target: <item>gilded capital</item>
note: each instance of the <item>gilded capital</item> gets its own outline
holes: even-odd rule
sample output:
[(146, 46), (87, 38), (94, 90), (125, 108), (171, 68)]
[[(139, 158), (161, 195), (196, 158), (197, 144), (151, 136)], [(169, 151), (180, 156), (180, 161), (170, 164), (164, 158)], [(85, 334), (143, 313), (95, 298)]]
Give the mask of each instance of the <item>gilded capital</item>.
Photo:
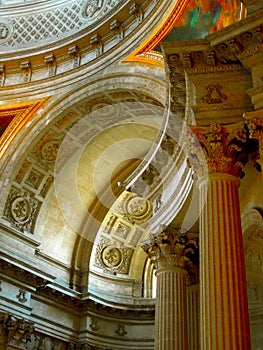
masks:
[(262, 162), (263, 156), (263, 112), (261, 111), (256, 111), (248, 113), (245, 114), (246, 124), (248, 128), (250, 138), (257, 139), (259, 144), (259, 154), (261, 162)]
[[(214, 124), (207, 127), (191, 126), (191, 128), (197, 139), (201, 147), (207, 163), (207, 169), (209, 173), (227, 173), (241, 178), (245, 175), (242, 170), (246, 161), (245, 150), (246, 134), (242, 124), (239, 123), (225, 126), (218, 124)], [(196, 147), (193, 143), (190, 148), (191, 157), (194, 157)], [(199, 172), (197, 163), (195, 171)]]
[(186, 240), (186, 235), (178, 230), (172, 229), (168, 229), (158, 234), (154, 235), (153, 234), (150, 240), (142, 244), (142, 248), (148, 255), (150, 259), (154, 262), (157, 269), (170, 267), (185, 268), (185, 264), (188, 259), (185, 254)]
[(245, 116), (246, 123), (248, 130), (250, 139), (256, 139), (258, 143), (258, 147), (256, 151), (252, 160), (256, 169), (262, 172), (263, 177), (263, 171), (262, 171), (263, 167), (263, 114), (262, 110), (255, 110), (257, 111), (249, 112), (245, 113), (244, 118)]

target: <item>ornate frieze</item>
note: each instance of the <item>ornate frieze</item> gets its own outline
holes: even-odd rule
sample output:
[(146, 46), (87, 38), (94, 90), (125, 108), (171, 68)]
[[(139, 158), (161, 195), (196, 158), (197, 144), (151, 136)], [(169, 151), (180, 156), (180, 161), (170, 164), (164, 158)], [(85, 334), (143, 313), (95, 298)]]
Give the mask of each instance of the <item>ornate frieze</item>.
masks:
[[(211, 173), (227, 173), (241, 178), (245, 175), (242, 170), (246, 159), (244, 144), (246, 141), (246, 134), (242, 124), (236, 124), (225, 126), (219, 124), (214, 124), (207, 127), (190, 126), (200, 144), (207, 161), (208, 171)], [(197, 162), (194, 167), (197, 174), (200, 174), (202, 165)], [(195, 157), (195, 144), (190, 142), (191, 152), (191, 156)]]
[(142, 247), (152, 261), (154, 262), (157, 269), (165, 267), (176, 267), (185, 269), (185, 264), (188, 259), (185, 254), (186, 242), (186, 238), (185, 233), (180, 232), (179, 230), (171, 229), (166, 229), (166, 230), (156, 235), (152, 235), (150, 240), (142, 244)]
[(68, 342), (67, 350), (100, 350), (100, 349), (87, 343), (74, 343), (70, 342), (69, 344)]

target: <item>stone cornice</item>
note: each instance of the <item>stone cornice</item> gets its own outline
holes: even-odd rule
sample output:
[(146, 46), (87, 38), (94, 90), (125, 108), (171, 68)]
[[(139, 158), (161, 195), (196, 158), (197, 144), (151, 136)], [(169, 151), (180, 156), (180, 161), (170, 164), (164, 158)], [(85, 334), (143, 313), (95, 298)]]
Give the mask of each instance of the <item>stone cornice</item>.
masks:
[(50, 275), (41, 272), (29, 266), (25, 266), (21, 264), (16, 263), (14, 258), (12, 261), (6, 258), (2, 258), (1, 260), (0, 258), (0, 272), (4, 275), (14, 278), (19, 281), (32, 287), (37, 288), (38, 288), (54, 281), (55, 278), (54, 278)]
[[(170, 2), (159, 1), (155, 6), (152, 1), (146, 0), (140, 6), (141, 19), (140, 21), (136, 13), (132, 13), (130, 9), (132, 2), (127, 0), (124, 6), (112, 16), (112, 23), (109, 18), (101, 27), (93, 29), (87, 33), (86, 28), (74, 34), (69, 38), (65, 38), (58, 42), (19, 52), (0, 54), (0, 85), (6, 88), (38, 81), (49, 81), (56, 80), (66, 74), (72, 74), (76, 70), (80, 71), (88, 65), (90, 73), (95, 74), (109, 64), (120, 61), (150, 34), (158, 17), (164, 16), (169, 9)], [(122, 18), (121, 25), (114, 25), (116, 17)], [(52, 56), (52, 61), (48, 58)]]
[(32, 294), (31, 298), (40, 299), (45, 303), (51, 303), (60, 307), (63, 308), (67, 307), (73, 311), (84, 312), (82, 313), (93, 312), (105, 316), (105, 314), (111, 315), (115, 317), (121, 318), (138, 319), (139, 317), (146, 320), (152, 320), (154, 317), (154, 304), (140, 305), (142, 304), (124, 305), (119, 304), (113, 305), (107, 305), (103, 302), (92, 300), (91, 296), (87, 296), (83, 293), (77, 292), (72, 289), (61, 286), (53, 279), (49, 276), (42, 276), (32, 269), (26, 268), (22, 266), (17, 266), (3, 259), (0, 262), (0, 271), (3, 277), (6, 276), (13, 278), (24, 284), (34, 288), (31, 292)]

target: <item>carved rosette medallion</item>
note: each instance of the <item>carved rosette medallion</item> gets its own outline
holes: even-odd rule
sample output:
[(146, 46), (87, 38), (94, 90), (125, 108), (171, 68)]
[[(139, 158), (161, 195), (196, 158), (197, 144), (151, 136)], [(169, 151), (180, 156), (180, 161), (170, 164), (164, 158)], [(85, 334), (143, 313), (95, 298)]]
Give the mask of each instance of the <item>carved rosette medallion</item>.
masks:
[(5, 21), (2, 19), (1, 18), (0, 25), (0, 45), (7, 41), (11, 36), (13, 33), (13, 28), (11, 24), (6, 21)]
[(43, 146), (41, 154), (44, 161), (49, 162), (55, 162), (58, 150), (59, 150), (59, 146), (60, 146), (58, 141), (50, 141)]
[(31, 209), (29, 201), (25, 198), (21, 196), (16, 198), (15, 199), (11, 205), (11, 214), (15, 221), (22, 223), (24, 223), (28, 221), (30, 217), (31, 211)]
[(122, 247), (114, 245), (115, 243), (105, 239), (103, 237), (97, 247), (96, 252), (95, 258), (94, 265), (95, 266), (102, 269), (106, 272), (112, 274), (128, 274), (131, 260), (134, 251), (132, 248)]
[(32, 230), (34, 222), (34, 218), (40, 203), (38, 200), (33, 197), (33, 195), (25, 191), (22, 191), (13, 187), (10, 192), (5, 205), (4, 216), (15, 226), (20, 229), (29, 231)]
[(185, 254), (186, 243), (186, 239), (185, 234), (177, 230), (173, 229), (166, 230), (156, 235), (152, 235), (151, 240), (142, 244), (143, 250), (147, 253), (149, 257), (154, 263), (156, 269), (171, 267), (175, 267), (185, 269), (185, 265), (188, 260)]
[(113, 268), (111, 267), (116, 267), (120, 265), (122, 261), (122, 254), (121, 250), (116, 247), (112, 246), (108, 246), (103, 249), (101, 257), (104, 264), (108, 267)]
[(153, 214), (153, 207), (152, 203), (148, 200), (144, 198), (138, 196), (131, 193), (127, 193), (129, 194), (123, 199), (122, 211), (124, 212), (124, 217), (133, 224), (142, 224), (146, 222), (150, 219)]

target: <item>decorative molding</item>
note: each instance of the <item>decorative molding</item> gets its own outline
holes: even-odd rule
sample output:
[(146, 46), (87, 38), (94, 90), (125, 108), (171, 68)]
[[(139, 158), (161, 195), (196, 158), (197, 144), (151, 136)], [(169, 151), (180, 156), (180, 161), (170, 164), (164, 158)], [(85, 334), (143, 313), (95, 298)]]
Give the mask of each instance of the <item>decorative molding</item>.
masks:
[(132, 258), (134, 250), (132, 248), (124, 247), (118, 247), (113, 245), (109, 239), (102, 237), (98, 245), (97, 245), (94, 262), (94, 266), (101, 268), (105, 272), (116, 275), (117, 273), (125, 275), (129, 273), (130, 262)]
[(23, 303), (27, 302), (28, 299), (26, 297), (26, 291), (22, 289), (19, 289), (17, 296), (16, 294), (16, 298), (17, 298), (19, 302)]
[(205, 102), (209, 104), (218, 104), (222, 103), (229, 98), (228, 97), (228, 96), (222, 93), (221, 91), (223, 88), (223, 86), (221, 85), (208, 85), (206, 86), (207, 94), (201, 99)]
[(116, 333), (119, 337), (123, 337), (127, 335), (128, 334), (126, 330), (125, 329), (125, 325), (118, 325), (117, 331), (116, 329), (115, 331), (115, 335)]
[(41, 203), (38, 199), (34, 198), (34, 194), (24, 190), (19, 189), (13, 186), (10, 191), (7, 199), (5, 204), (4, 213), (4, 217), (12, 223), (16, 227), (22, 231), (26, 231), (32, 233), (33, 233), (34, 226), (37, 214)]
[[(50, 277), (52, 276), (47, 275), (46, 278), (36, 273), (36, 271), (28, 269), (22, 266), (17, 266), (10, 263), (4, 260), (0, 260), (0, 270), (2, 274), (16, 279), (24, 284), (31, 286), (35, 288), (39, 288), (45, 286), (45, 285), (54, 280)], [(22, 293), (19, 293), (19, 299)], [(24, 291), (23, 289), (22, 292)]]
[(94, 318), (91, 318), (89, 326), (91, 330), (95, 332), (99, 330), (100, 328), (100, 326), (98, 324), (98, 319)]

